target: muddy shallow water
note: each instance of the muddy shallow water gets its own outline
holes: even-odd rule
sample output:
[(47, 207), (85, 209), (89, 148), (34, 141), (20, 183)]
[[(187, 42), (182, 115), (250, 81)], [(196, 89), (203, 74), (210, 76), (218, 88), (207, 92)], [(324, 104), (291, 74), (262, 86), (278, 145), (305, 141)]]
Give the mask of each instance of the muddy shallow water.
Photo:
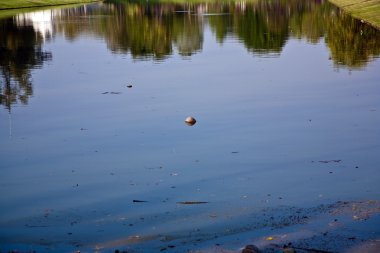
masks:
[[(39, 10), (1, 19), (0, 105), (0, 251), (75, 252), (123, 252), (239, 252), (246, 244), (255, 244), (265, 252), (281, 252), (285, 244), (301, 252), (373, 252), (379, 251), (380, 141), (380, 32), (346, 15), (326, 2), (291, 0), (192, 4), (127, 2), (95, 4)], [(197, 119), (193, 127), (184, 123), (189, 115)]]

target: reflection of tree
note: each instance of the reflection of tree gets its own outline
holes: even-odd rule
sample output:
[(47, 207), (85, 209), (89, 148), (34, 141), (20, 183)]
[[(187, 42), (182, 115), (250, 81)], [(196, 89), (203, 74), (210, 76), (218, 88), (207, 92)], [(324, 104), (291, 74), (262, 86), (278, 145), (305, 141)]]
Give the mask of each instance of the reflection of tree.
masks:
[(220, 15), (210, 16), (208, 20), (212, 31), (213, 31), (216, 37), (216, 39), (219, 43), (223, 43), (228, 34), (232, 34), (233, 23), (232, 22), (233, 19), (231, 14), (228, 15)]
[(263, 53), (280, 52), (285, 43), (288, 36), (288, 18), (286, 14), (286, 6), (281, 6), (277, 1), (271, 2), (263, 1), (258, 3), (258, 5), (248, 9), (241, 15), (236, 15), (235, 20), (235, 24), (237, 36), (243, 40), (247, 49), (251, 51)]
[[(228, 36), (236, 37), (244, 44), (247, 50), (256, 54), (280, 53), (289, 36), (307, 40), (312, 43), (319, 43), (324, 36), (335, 66), (342, 66), (354, 69), (363, 67), (372, 59), (380, 55), (380, 31), (360, 22), (341, 12), (326, 1), (280, 0), (259, 0), (251, 2), (176, 3), (142, 2), (129, 2), (88, 5), (76, 8), (69, 8), (55, 11), (54, 19), (53, 34), (62, 34), (69, 40), (74, 40), (84, 33), (105, 39), (111, 52), (130, 53), (134, 59), (148, 59), (163, 60), (173, 53), (175, 47), (181, 56), (189, 56), (202, 49), (204, 22), (207, 22), (219, 43), (223, 43)], [(37, 68), (52, 57), (50, 53), (42, 51), (43, 36), (30, 25), (19, 26), (14, 19), (2, 19), (0, 23), (0, 103), (10, 110), (12, 104), (19, 102), (26, 104), (33, 91), (31, 80), (31, 69)], [(204, 12), (218, 15), (203, 16)]]
[(292, 14), (290, 15), (289, 26), (291, 31), (291, 35), (297, 38), (305, 38), (311, 43), (318, 43), (325, 33), (326, 21), (325, 19), (332, 10), (332, 6), (327, 3), (322, 3), (318, 1), (304, 1), (301, 5), (299, 0), (289, 0), (290, 9)]
[(277, 53), (281, 52), (281, 50), (290, 34), (300, 38), (306, 36), (310, 42), (317, 42), (323, 35), (323, 30), (320, 26), (324, 22), (321, 16), (321, 12), (314, 6), (320, 6), (320, 3), (296, 0), (280, 1), (281, 0), (267, 1), (260, 0), (256, 2), (247, 3), (243, 5), (230, 4), (227, 8), (224, 6), (224, 13), (228, 13), (228, 16), (214, 16), (209, 18), (210, 25), (217, 38), (218, 42), (222, 43), (228, 34), (236, 36), (243, 42), (248, 50), (258, 54)]
[(203, 40), (203, 25), (198, 17), (188, 14), (183, 15), (176, 15), (174, 19), (173, 26), (173, 33), (174, 37), (173, 40), (180, 54), (184, 56), (189, 56), (193, 54), (193, 52), (200, 50), (202, 48)]
[[(131, 54), (134, 59), (148, 59), (163, 60), (177, 50), (180, 55), (189, 56), (201, 50), (203, 42), (203, 31), (205, 23), (209, 25), (218, 42), (222, 44), (228, 36), (235, 37), (251, 52), (262, 55), (270, 53), (280, 53), (289, 36), (317, 43), (324, 37), (335, 66), (343, 66), (351, 68), (362, 68), (369, 61), (380, 54), (380, 32), (347, 16), (326, 1), (282, 0), (259, 0), (250, 2), (167, 3), (140, 1), (117, 3), (108, 3), (89, 5), (76, 8), (66, 8), (54, 12), (53, 35), (62, 34), (69, 40), (74, 40), (84, 34), (103, 38), (112, 52)], [(33, 91), (30, 78), (31, 69), (41, 66), (43, 61), (51, 59), (51, 54), (41, 51), (43, 39), (40, 33), (35, 31), (32, 26), (16, 26), (14, 19), (0, 20), (1, 31), (0, 42), (0, 103), (10, 109), (11, 105), (18, 102), (26, 104)], [(204, 13), (221, 14), (203, 16)]]
[[(152, 1), (137, 1), (120, 0), (116, 3), (111, 3), (78, 8), (64, 11), (57, 18), (75, 22), (58, 22), (55, 27), (56, 32), (60, 32), (70, 39), (74, 39), (84, 32), (104, 38), (112, 52), (129, 53), (136, 59), (148, 58), (158, 60), (164, 59), (173, 53), (173, 48), (177, 48), (179, 54), (187, 57), (202, 49), (204, 21), (208, 23), (218, 42), (223, 43), (227, 36), (237, 37), (245, 46), (247, 50), (256, 54), (265, 55), (269, 53), (280, 53), (290, 35), (300, 39), (305, 39), (311, 43), (319, 43), (323, 37), (327, 37), (326, 44), (331, 50), (331, 55), (336, 65), (356, 68), (364, 64), (375, 55), (379, 55), (379, 32), (339, 12), (336, 8), (326, 1), (315, 0), (310, 1), (298, 0), (258, 0), (250, 2), (228, 2), (182, 3), (174, 0), (168, 3), (163, 3)], [(85, 19), (85, 15), (96, 15), (101, 18)], [(203, 17), (203, 13), (221, 14)], [(82, 23), (79, 27), (76, 22)]]
[(156, 59), (162, 59), (171, 54), (173, 43), (177, 46), (179, 53), (183, 55), (190, 55), (201, 48), (203, 37), (203, 28), (196, 16), (179, 14), (175, 14), (176, 6), (155, 4), (147, 5), (133, 4), (119, 4), (115, 5), (117, 12), (117, 18), (108, 21), (105, 25), (109, 28), (113, 27), (113, 31), (107, 34), (107, 40), (112, 51), (130, 52), (134, 58), (148, 57), (152, 57)]
[(327, 22), (327, 29), (326, 42), (330, 49), (332, 58), (336, 66), (347, 66), (351, 68), (360, 68), (366, 65), (369, 60), (376, 56), (380, 55), (380, 32), (377, 30), (367, 25), (363, 24), (341, 12), (337, 11), (335, 15)]
[(19, 101), (23, 104), (27, 104), (29, 96), (31, 96), (33, 92), (32, 84), (30, 79), (31, 75), (30, 70), (42, 65), (43, 61), (51, 59), (51, 54), (41, 51), (42, 37), (40, 34), (35, 32), (32, 26), (24, 26), (20, 27), (16, 26), (13, 19), (7, 19), (5, 20), (0, 20), (1, 33), (0, 42), (0, 73), (2, 78), (0, 88), (0, 104), (2, 104), (9, 110), (11, 109), (11, 105)]
[(130, 5), (116, 5), (117, 11), (117, 18), (109, 20), (106, 23), (107, 31), (113, 27), (113, 31), (107, 34), (106, 38), (109, 46), (112, 51), (126, 52), (130, 52), (134, 58), (154, 57), (156, 59), (162, 59), (171, 54), (172, 50), (172, 16), (168, 15), (164, 15), (160, 12), (156, 12), (156, 8), (153, 6), (146, 6)]
[[(203, 26), (199, 19), (195, 16), (176, 13), (176, 9), (179, 5), (154, 3), (150, 4), (128, 3), (122, 4), (118, 3), (110, 4), (103, 4), (98, 8), (86, 8), (82, 7), (78, 8), (74, 11), (64, 11), (64, 15), (59, 15), (58, 19), (64, 22), (58, 22), (55, 27), (56, 32), (63, 33), (71, 40), (76, 38), (80, 32), (91, 33), (104, 38), (107, 42), (109, 48), (112, 52), (119, 53), (129, 53), (136, 59), (152, 58), (156, 60), (161, 60), (172, 54), (174, 45), (181, 55), (190, 55), (197, 51), (202, 47), (203, 39)], [(84, 15), (98, 15), (99, 18), (88, 20), (80, 26), (71, 21), (81, 15), (83, 23), (83, 19)]]
[(343, 13), (326, 1), (310, 1), (294, 0), (282, 1), (278, 0), (270, 1), (260, 0), (257, 2), (251, 3), (247, 3), (243, 9), (236, 8), (236, 5), (229, 5), (229, 16), (215, 16), (209, 18), (209, 23), (216, 36), (217, 39), (221, 44), (228, 34), (232, 34), (238, 37), (245, 45), (248, 50), (265, 54), (273, 52), (280, 52), (289, 35), (298, 38), (304, 38), (312, 43), (318, 43), (322, 37), (326, 37), (326, 45), (330, 48), (333, 61), (336, 66), (346, 66), (350, 68), (359, 68), (365, 66), (371, 59), (380, 54), (380, 31), (362, 23)]

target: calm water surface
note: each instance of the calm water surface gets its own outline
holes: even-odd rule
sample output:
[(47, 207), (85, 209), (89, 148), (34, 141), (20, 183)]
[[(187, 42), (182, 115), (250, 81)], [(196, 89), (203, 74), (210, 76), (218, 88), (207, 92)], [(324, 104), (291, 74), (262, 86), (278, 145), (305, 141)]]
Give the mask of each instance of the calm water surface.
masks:
[[(138, 241), (142, 250), (159, 251), (160, 243), (170, 237), (186, 238), (203, 235), (206, 239), (215, 233), (239, 231), (255, 212), (262, 208), (284, 206), (308, 207), (340, 201), (380, 199), (380, 159), (380, 32), (346, 15), (325, 1), (290, 0), (202, 4), (181, 4), (99, 3), (82, 6), (39, 10), (0, 19), (0, 250), (8, 251), (12, 247), (45, 251), (71, 252), (75, 249), (132, 247)], [(198, 121), (193, 127), (183, 123), (187, 116), (194, 116)], [(180, 205), (184, 201), (202, 201), (210, 203), (199, 205)]]

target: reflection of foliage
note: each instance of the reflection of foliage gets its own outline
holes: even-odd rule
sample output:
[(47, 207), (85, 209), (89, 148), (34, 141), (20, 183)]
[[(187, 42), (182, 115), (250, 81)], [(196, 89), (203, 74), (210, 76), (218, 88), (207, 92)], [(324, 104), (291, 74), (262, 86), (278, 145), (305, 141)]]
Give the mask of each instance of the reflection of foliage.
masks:
[(246, 4), (243, 9), (236, 8), (236, 5), (231, 5), (229, 9), (230, 16), (216, 16), (209, 19), (210, 25), (218, 40), (221, 44), (228, 33), (237, 36), (245, 45), (249, 51), (265, 53), (280, 52), (289, 34), (297, 38), (304, 38), (311, 43), (318, 43), (322, 37), (326, 36), (326, 44), (330, 48), (333, 61), (336, 66), (346, 66), (350, 68), (359, 68), (366, 65), (368, 61), (380, 54), (380, 31), (362, 23), (341, 12), (335, 7), (326, 1), (306, 1), (294, 0), (282, 1), (278, 0), (266, 1), (261, 0), (252, 4)]
[(195, 50), (196, 51), (202, 48), (203, 38), (203, 29), (201, 21), (198, 17), (187, 14), (183, 15), (176, 15), (173, 24), (173, 31), (174, 39), (173, 37), (174, 42), (177, 47), (180, 54), (184, 56), (191, 56)]
[(41, 65), (43, 61), (51, 58), (51, 54), (49, 53), (42, 52), (41, 47), (42, 39), (41, 35), (35, 32), (32, 26), (17, 27), (14, 23), (13, 19), (0, 20), (1, 33), (0, 42), (0, 71), (2, 78), (0, 88), (0, 104), (3, 104), (9, 111), (12, 104), (16, 103), (19, 101), (24, 104), (27, 104), (29, 96), (33, 94), (32, 84), (30, 80), (30, 71), (31, 69)]
[(210, 16), (208, 20), (211, 28), (214, 33), (216, 37), (216, 39), (219, 43), (223, 43), (223, 42), (227, 35), (232, 33), (232, 29), (233, 25), (232, 21), (233, 19), (231, 18), (232, 14), (228, 15), (220, 15)]
[(197, 51), (201, 48), (203, 40), (203, 31), (201, 22), (196, 16), (176, 13), (177, 5), (162, 5), (157, 3), (151, 4), (147, 4), (130, 3), (128, 2), (123, 4), (104, 4), (99, 8), (86, 8), (86, 10), (79, 8), (75, 11), (65, 12), (65, 15), (61, 15), (57, 18), (63, 20), (67, 19), (71, 21), (79, 16), (89, 15), (99, 15), (99, 18), (94, 19), (80, 26), (72, 22), (61, 22), (56, 25), (56, 31), (64, 33), (67, 38), (74, 39), (78, 36), (80, 32), (89, 32), (105, 38), (109, 48), (112, 52), (125, 53), (130, 53), (135, 59), (151, 58), (158, 60), (164, 59), (173, 52), (173, 45), (175, 45), (181, 55), (190, 55)]
[(113, 27), (113, 31), (106, 36), (110, 49), (115, 52), (130, 52), (135, 58), (148, 57), (153, 57), (156, 59), (163, 59), (172, 52), (172, 48), (171, 44), (172, 40), (170, 31), (172, 30), (172, 18), (168, 15), (162, 15), (153, 8), (142, 8), (145, 6), (130, 6), (131, 8), (127, 5), (116, 5), (117, 11), (117, 18), (112, 20), (108, 20), (106, 24), (107, 30)]
[(239, 38), (241, 38), (248, 49), (257, 52), (265, 53), (276, 52), (280, 52), (288, 36), (288, 19), (285, 6), (281, 6), (278, 1), (272, 2), (261, 1), (252, 8), (247, 9), (243, 15), (236, 15), (235, 20), (236, 32)]
[(289, 3), (291, 6), (292, 15), (290, 15), (289, 25), (292, 35), (298, 38), (306, 38), (309, 42), (314, 43), (318, 43), (320, 39), (324, 36), (324, 34), (326, 23), (325, 19), (330, 11), (332, 11), (332, 6), (326, 2), (326, 4), (315, 1), (306, 1), (302, 4), (298, 4), (299, 0), (289, 0)]
[(185, 55), (190, 55), (201, 48), (203, 37), (203, 31), (198, 19), (194, 16), (179, 14), (175, 13), (175, 6), (171, 5), (159, 5), (119, 4), (115, 6), (117, 10), (117, 19), (109, 20), (106, 24), (108, 28), (114, 28), (107, 38), (111, 51), (130, 52), (134, 58), (154, 57), (156, 59), (163, 59), (172, 53), (172, 43), (176, 45), (180, 54)]
[(341, 66), (347, 66), (351, 68), (359, 68), (365, 66), (369, 60), (375, 56), (380, 55), (380, 32), (369, 26), (361, 23), (345, 14), (341, 12), (337, 11), (327, 24), (327, 32), (326, 41), (330, 49), (334, 64)]
[[(185, 3), (174, 0), (168, 3), (123, 0), (122, 3), (108, 3), (88, 5), (75, 8), (68, 8), (55, 11), (53, 34), (62, 34), (69, 40), (74, 40), (84, 33), (105, 39), (111, 52), (130, 53), (134, 59), (148, 59), (161, 60), (167, 58), (176, 49), (181, 56), (189, 56), (201, 50), (203, 42), (203, 29), (206, 21), (220, 44), (229, 36), (238, 38), (250, 52), (257, 54), (280, 53), (289, 36), (301, 39), (305, 39), (311, 43), (319, 43), (324, 36), (335, 66), (353, 68), (362, 68), (372, 59), (380, 55), (380, 31), (358, 21), (343, 13), (326, 1), (280, 0), (258, 0), (250, 2), (218, 1)], [(41, 66), (45, 60), (51, 59), (51, 53), (43, 52), (41, 48), (43, 41), (42, 35), (30, 26), (17, 26), (15, 19), (1, 19), (0, 24), (0, 103), (10, 110), (12, 104), (19, 102), (25, 104), (33, 92), (31, 80), (31, 69)]]
[[(334, 61), (336, 65), (354, 68), (359, 67), (379, 53), (379, 32), (345, 15), (339, 13), (338, 9), (326, 1), (315, 0), (310, 1), (296, 0), (260, 0), (244, 2), (222, 1), (203, 2), (198, 1), (184, 3), (177, 0), (171, 0), (167, 3), (155, 1), (123, 0), (112, 0), (113, 3), (99, 5), (67, 11), (56, 18), (61, 19), (75, 20), (75, 22), (57, 22), (55, 31), (64, 33), (67, 38), (73, 39), (83, 32), (95, 34), (106, 39), (110, 51), (122, 53), (129, 53), (136, 59), (148, 58), (158, 60), (164, 59), (173, 53), (173, 47), (177, 48), (180, 55), (188, 56), (202, 49), (204, 21), (207, 21), (218, 42), (222, 44), (228, 36), (237, 37), (249, 51), (256, 54), (265, 55), (269, 53), (280, 53), (289, 36), (304, 38), (311, 43), (317, 43), (325, 36), (327, 45), (331, 50)], [(98, 15), (100, 18), (88, 19), (85, 23), (83, 17), (87, 15)], [(206, 12), (213, 15), (203, 16)], [(81, 22), (81, 26), (77, 26), (77, 22)], [(358, 26), (366, 28), (360, 30)]]
[[(346, 14), (342, 12), (337, 8), (328, 3), (322, 3), (310, 1), (302, 5), (303, 10), (294, 15), (291, 20), (290, 25), (293, 35), (299, 38), (303, 37), (313, 43), (318, 42), (321, 37), (325, 36), (325, 41), (331, 52), (331, 58), (336, 66), (352, 68), (359, 68), (363, 67), (375, 56), (380, 55), (380, 32), (372, 27), (362, 23)], [(290, 0), (293, 2), (297, 2), (297, 0)]]
[[(289, 36), (317, 43), (324, 37), (326, 45), (330, 48), (332, 60), (337, 67), (362, 68), (369, 61), (380, 54), (380, 31), (361, 23), (338, 10), (326, 1), (314, 0), (309, 1), (299, 0), (258, 0), (250, 2), (221, 1), (181, 3), (174, 0), (168, 3), (123, 0), (122, 3), (104, 3), (64, 9), (55, 12), (53, 34), (62, 34), (69, 40), (74, 40), (84, 33), (105, 39), (110, 50), (116, 53), (130, 53), (134, 59), (148, 59), (161, 60), (166, 58), (176, 50), (183, 56), (189, 56), (202, 49), (204, 28), (206, 21), (219, 43), (223, 43), (228, 36), (238, 38), (250, 52), (257, 54), (280, 53)], [(41, 66), (43, 61), (51, 59), (51, 54), (41, 51), (43, 37), (30, 26), (16, 26), (14, 19), (0, 20), (1, 31), (0, 42), (0, 103), (9, 109), (14, 102), (27, 103), (28, 97), (32, 95), (32, 85), (30, 79), (31, 69)]]

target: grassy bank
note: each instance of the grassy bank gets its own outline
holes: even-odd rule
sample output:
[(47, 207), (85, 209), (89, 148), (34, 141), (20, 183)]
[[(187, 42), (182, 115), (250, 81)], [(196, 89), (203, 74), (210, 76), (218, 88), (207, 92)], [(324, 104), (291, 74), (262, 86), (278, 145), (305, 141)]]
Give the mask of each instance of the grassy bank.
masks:
[(61, 5), (70, 4), (83, 3), (94, 2), (97, 0), (0, 0), (0, 10), (10, 9), (23, 8), (39, 7), (46, 6)]
[(342, 9), (353, 16), (354, 17), (364, 21), (370, 24), (379, 29), (380, 29), (380, 0), (329, 0), (329, 1)]

